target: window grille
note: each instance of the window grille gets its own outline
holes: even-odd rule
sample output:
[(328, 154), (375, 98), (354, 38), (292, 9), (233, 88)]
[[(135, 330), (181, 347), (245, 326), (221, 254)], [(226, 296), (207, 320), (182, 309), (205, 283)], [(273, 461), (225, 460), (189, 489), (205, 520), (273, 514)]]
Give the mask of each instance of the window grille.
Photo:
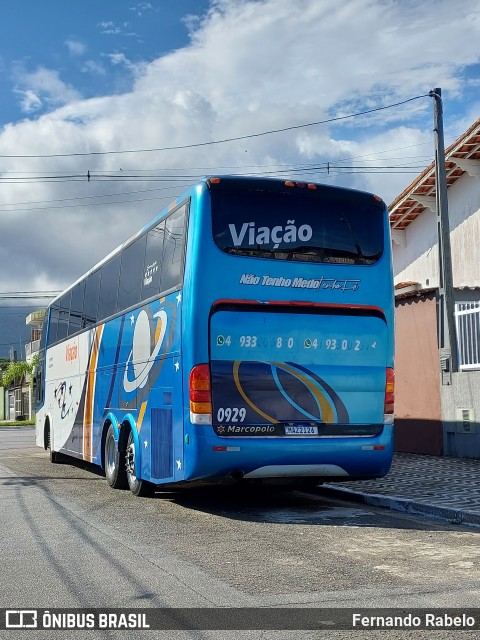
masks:
[(455, 317), (457, 341), (459, 364), (460, 370), (467, 370), (480, 369), (480, 302), (455, 303)]

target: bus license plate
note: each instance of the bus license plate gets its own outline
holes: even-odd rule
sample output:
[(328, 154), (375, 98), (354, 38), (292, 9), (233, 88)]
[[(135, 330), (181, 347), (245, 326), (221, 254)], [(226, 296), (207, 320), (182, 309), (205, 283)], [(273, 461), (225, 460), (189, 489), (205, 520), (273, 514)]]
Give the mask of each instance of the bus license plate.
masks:
[(311, 425), (285, 425), (285, 435), (318, 435), (318, 427)]

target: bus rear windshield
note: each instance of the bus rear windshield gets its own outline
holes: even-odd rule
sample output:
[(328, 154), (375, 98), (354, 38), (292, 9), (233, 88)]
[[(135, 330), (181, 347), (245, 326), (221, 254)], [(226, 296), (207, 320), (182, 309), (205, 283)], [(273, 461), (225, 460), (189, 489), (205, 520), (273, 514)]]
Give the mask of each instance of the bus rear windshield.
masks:
[(355, 197), (322, 192), (297, 192), (237, 191), (230, 190), (212, 192), (212, 222), (214, 239), (218, 247), (228, 254), (274, 259), (327, 263), (368, 265), (377, 262), (382, 255), (384, 240), (384, 207), (373, 201), (369, 203), (365, 197), (357, 199)]

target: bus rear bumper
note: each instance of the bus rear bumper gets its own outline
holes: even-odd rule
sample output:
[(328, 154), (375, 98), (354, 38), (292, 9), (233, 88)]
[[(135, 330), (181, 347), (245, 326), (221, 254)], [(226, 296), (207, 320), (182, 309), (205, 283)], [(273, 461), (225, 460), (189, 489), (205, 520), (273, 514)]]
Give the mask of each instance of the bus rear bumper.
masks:
[(393, 456), (393, 425), (386, 424), (380, 434), (374, 437), (308, 438), (269, 438), (253, 437), (229, 438), (212, 435), (201, 435), (201, 431), (196, 432), (194, 451), (186, 452), (186, 480), (213, 478), (242, 478), (249, 479), (272, 478), (292, 478), (313, 477), (330, 481), (344, 481), (348, 480), (383, 477), (389, 470)]
[(247, 479), (268, 478), (326, 477), (349, 477), (348, 472), (337, 465), (329, 464), (315, 464), (295, 465), (269, 465), (258, 468), (248, 473), (244, 474), (243, 478)]

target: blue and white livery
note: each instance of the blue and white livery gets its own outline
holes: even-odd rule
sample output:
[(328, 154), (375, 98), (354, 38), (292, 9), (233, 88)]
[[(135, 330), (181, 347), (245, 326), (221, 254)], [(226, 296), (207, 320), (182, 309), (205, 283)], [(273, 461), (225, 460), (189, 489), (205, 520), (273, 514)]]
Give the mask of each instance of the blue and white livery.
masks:
[(137, 495), (146, 494), (159, 485), (206, 482), (291, 480), (330, 481), (383, 476), (389, 471), (393, 452), (393, 284), (387, 208), (380, 198), (367, 193), (321, 185), (268, 179), (221, 177), (201, 181), (51, 303), (45, 324), (37, 380), (36, 444), (49, 450), (53, 462), (66, 454), (102, 466), (110, 487), (128, 487)]

